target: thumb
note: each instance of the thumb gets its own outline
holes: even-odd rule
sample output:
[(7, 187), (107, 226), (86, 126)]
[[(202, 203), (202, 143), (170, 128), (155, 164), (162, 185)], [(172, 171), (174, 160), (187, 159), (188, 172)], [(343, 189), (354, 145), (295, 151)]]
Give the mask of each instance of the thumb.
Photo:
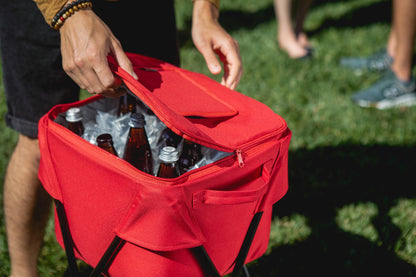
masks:
[(138, 80), (138, 77), (134, 71), (133, 68), (131, 61), (129, 59), (126, 54), (121, 47), (114, 47), (113, 50), (113, 54), (119, 66), (124, 70), (129, 73), (137, 80)]
[(219, 74), (221, 71), (222, 70), (221, 65), (215, 53), (212, 49), (210, 49), (202, 52), (202, 54), (206, 62), (208, 68), (212, 74)]

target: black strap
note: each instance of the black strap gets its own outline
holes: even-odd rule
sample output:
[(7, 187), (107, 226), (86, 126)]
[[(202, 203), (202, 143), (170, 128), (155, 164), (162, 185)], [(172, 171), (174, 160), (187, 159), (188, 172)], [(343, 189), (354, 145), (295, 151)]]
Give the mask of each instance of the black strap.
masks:
[[(82, 276), (80, 272), (77, 265), (73, 247), (74, 245), (70, 231), (68, 221), (65, 210), (63, 204), (59, 201), (55, 199), (55, 205), (62, 235), (63, 241), (68, 263), (68, 268), (67, 273), (69, 273), (71, 277), (77, 277)], [(106, 272), (114, 259), (125, 243), (126, 242), (117, 236), (113, 240), (100, 260), (98, 264), (94, 269), (89, 276), (92, 277), (97, 277)]]
[[(264, 212), (257, 212), (253, 217), (251, 221), (243, 242), (236, 259), (234, 269), (232, 273), (231, 277), (235, 277), (239, 276), (242, 269), (245, 277), (250, 277), (250, 275), (247, 268), (244, 264), (256, 232), (262, 216)], [(201, 265), (205, 272), (211, 277), (219, 277), (221, 276), (212, 261), (203, 245), (193, 248), (194, 253)]]
[(231, 277), (237, 277), (240, 273), (241, 269), (244, 268), (244, 273), (247, 277), (248, 271), (246, 267), (245, 269), (244, 267), (244, 263), (248, 254), (250, 248), (256, 232), (262, 216), (264, 212), (259, 212), (254, 215), (250, 224), (242, 245), (238, 254), (235, 262), (235, 266), (233, 271)]
[(55, 199), (54, 201), (60, 226), (62, 236), (63, 240), (68, 263), (68, 271), (71, 277), (75, 277), (80, 276), (80, 272), (79, 272), (73, 248), (74, 244), (72, 240), (72, 236), (71, 236), (67, 218), (65, 210), (63, 205), (60, 201)]
[(90, 277), (97, 277), (106, 272), (121, 249), (124, 245), (126, 241), (122, 239), (117, 236), (115, 236), (111, 243), (102, 257), (97, 265), (94, 269), (89, 276)]
[(205, 273), (210, 274), (207, 276), (214, 277), (221, 277), (217, 269), (206, 251), (205, 247), (202, 245), (197, 247), (193, 248), (194, 255), (195, 255), (203, 269)]

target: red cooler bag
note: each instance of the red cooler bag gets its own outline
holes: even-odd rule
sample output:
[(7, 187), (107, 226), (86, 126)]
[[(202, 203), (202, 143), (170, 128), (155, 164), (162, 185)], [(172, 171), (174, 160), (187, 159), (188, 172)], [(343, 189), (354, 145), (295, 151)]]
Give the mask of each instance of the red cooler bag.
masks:
[(267, 250), (273, 206), (286, 192), (288, 187), (287, 165), (289, 144), (291, 133), (284, 119), (263, 104), (238, 92), (228, 89), (205, 75), (185, 70), (156, 59), (128, 53), (140, 82), (136, 80), (110, 60), (110, 64), (115, 74), (122, 79), (126, 87), (146, 105), (164, 124), (178, 135), (209, 148), (228, 153), (225, 157), (172, 179), (164, 179), (139, 171), (126, 161), (103, 150), (68, 130), (58, 119), (71, 107), (89, 107), (106, 98), (95, 96), (74, 103), (55, 106), (39, 122), (39, 139), (41, 154), (39, 177), (46, 190), (56, 200), (56, 233), (58, 241), (67, 251), (69, 262), (73, 263), (71, 256), (84, 261), (107, 276), (222, 276), (238, 270), (247, 263), (261, 256)]

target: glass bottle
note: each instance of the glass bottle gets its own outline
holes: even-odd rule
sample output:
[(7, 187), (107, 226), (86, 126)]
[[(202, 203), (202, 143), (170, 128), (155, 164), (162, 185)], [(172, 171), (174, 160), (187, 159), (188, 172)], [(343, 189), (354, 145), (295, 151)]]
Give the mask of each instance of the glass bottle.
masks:
[(120, 116), (129, 113), (129, 112), (132, 113), (136, 112), (136, 103), (137, 101), (135, 97), (128, 93), (127, 93), (120, 97), (120, 99), (118, 111), (118, 115)]
[(158, 144), (156, 145), (171, 146), (177, 148), (180, 143), (182, 139), (182, 137), (178, 135), (168, 128), (165, 128), (162, 132), (159, 137)]
[(144, 116), (140, 113), (132, 113), (128, 123), (130, 127), (127, 141), (123, 158), (134, 166), (138, 169), (147, 173), (153, 175), (153, 164), (151, 150), (145, 129), (145, 121)]
[(65, 118), (68, 124), (68, 129), (80, 136), (82, 136), (84, 132), (84, 126), (82, 121), (83, 119), (82, 113), (80, 108), (76, 107), (67, 110)]
[(178, 165), (180, 170), (180, 174), (182, 174), (186, 172), (198, 162), (202, 157), (201, 149), (201, 145), (198, 144), (186, 139), (184, 139), (183, 146), (179, 161), (178, 160)]
[(114, 147), (113, 140), (111, 134), (105, 133), (104, 134), (100, 134), (96, 139), (97, 145), (101, 148), (109, 152), (110, 153), (115, 155), (118, 156), (118, 155)]
[(160, 164), (157, 174), (158, 177), (167, 178), (174, 178), (179, 176), (180, 174), (179, 169), (177, 166), (177, 162), (179, 158), (179, 156), (178, 152), (175, 147), (170, 146), (166, 146), (162, 148), (162, 149), (159, 156)]

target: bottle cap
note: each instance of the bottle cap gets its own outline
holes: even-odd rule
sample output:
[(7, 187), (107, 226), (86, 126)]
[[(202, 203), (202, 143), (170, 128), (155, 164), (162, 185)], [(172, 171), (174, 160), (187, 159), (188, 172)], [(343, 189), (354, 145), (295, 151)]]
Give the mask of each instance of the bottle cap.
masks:
[(80, 108), (76, 107), (74, 108), (70, 108), (66, 113), (66, 121), (71, 122), (75, 122), (81, 120), (82, 120), (82, 113)]
[(166, 146), (164, 147), (163, 147), (159, 155), (159, 159), (164, 162), (169, 163), (175, 162), (178, 161), (179, 157), (178, 151), (177, 151), (175, 147), (170, 146)]
[(140, 113), (132, 113), (130, 117), (128, 125), (131, 127), (137, 128), (141, 128), (144, 127), (145, 123), (144, 115)]
[(105, 143), (112, 142), (112, 138), (111, 134), (105, 133), (100, 135), (96, 138), (97, 143)]

